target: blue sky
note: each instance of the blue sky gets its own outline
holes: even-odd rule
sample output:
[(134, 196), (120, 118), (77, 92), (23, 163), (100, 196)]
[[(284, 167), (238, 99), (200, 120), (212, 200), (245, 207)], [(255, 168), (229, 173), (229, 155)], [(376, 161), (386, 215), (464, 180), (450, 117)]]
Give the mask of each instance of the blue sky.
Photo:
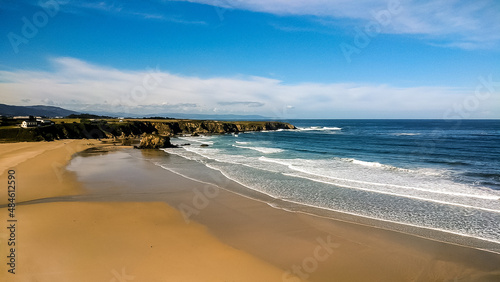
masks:
[(165, 113), (254, 114), (282, 118), (500, 118), (500, 2), (493, 0), (463, 1), (349, 0), (281, 0), (99, 1), (7, 1), (0, 4), (0, 103), (19, 105), (46, 104), (79, 111), (102, 111), (141, 114)]

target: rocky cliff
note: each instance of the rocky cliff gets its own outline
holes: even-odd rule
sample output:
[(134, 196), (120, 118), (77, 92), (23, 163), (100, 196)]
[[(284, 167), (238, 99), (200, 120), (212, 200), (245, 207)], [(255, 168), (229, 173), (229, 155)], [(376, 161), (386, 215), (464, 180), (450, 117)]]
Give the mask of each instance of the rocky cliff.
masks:
[(172, 136), (184, 134), (213, 134), (236, 133), (248, 131), (276, 130), (281, 129), (296, 129), (290, 123), (278, 122), (244, 121), (236, 121), (232, 122), (226, 121), (193, 120), (168, 120), (162, 121), (152, 120), (126, 120), (122, 122), (112, 121), (86, 122), (80, 123), (63, 123), (37, 128), (31, 128), (27, 129), (19, 128), (0, 128), (0, 141), (6, 142), (25, 141), (48, 141), (56, 139), (80, 139), (84, 138), (91, 139), (120, 137), (138, 137), (144, 133), (149, 134), (154, 133), (165, 136)]
[(192, 134), (196, 133), (201, 134), (212, 134), (235, 133), (247, 131), (277, 130), (280, 129), (296, 129), (293, 125), (287, 123), (279, 122), (234, 122), (212, 121), (203, 121), (185, 120), (187, 121), (167, 122), (151, 122), (151, 125), (156, 129), (158, 133), (171, 136), (181, 134)]

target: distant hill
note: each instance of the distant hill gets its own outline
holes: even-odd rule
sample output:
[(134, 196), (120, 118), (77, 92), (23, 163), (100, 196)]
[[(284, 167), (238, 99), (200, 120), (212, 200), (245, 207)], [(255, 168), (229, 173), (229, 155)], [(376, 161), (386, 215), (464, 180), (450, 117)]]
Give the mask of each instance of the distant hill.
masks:
[[(245, 115), (223, 114), (200, 114), (178, 113), (153, 113), (148, 115), (125, 113), (119, 113), (99, 111), (85, 111), (85, 114), (95, 115), (101, 117), (130, 117), (134, 118), (151, 117), (169, 117), (179, 119), (213, 120), (233, 121), (244, 120), (248, 121), (267, 120), (272, 120), (272, 118), (258, 115)], [(30, 115), (37, 116), (54, 117), (58, 116), (65, 117), (71, 115), (75, 115), (79, 116), (83, 113), (64, 109), (59, 107), (38, 105), (34, 106), (16, 106), (0, 104), (0, 115), (5, 116), (26, 116)]]
[[(271, 118), (258, 115), (245, 115), (223, 114), (199, 114), (177, 113), (169, 113), (167, 114), (160, 114), (160, 116), (165, 116), (172, 117), (180, 119), (185, 119), (208, 120), (212, 120), (233, 121), (244, 121), (265, 120), (269, 120)], [(153, 116), (155, 115), (146, 115), (146, 117)]]
[(207, 120), (211, 120), (234, 121), (245, 121), (272, 120), (272, 118), (258, 115), (245, 115), (223, 114), (201, 114), (179, 113), (164, 113), (142, 114), (138, 114), (114, 112), (92, 111), (86, 111), (86, 113), (103, 116), (127, 117), (136, 118), (140, 118), (147, 117), (145, 118), (156, 117), (166, 117), (178, 119), (184, 119)]
[(5, 116), (29, 116), (27, 115), (40, 116), (53, 117), (60, 116), (64, 117), (73, 114), (80, 114), (74, 111), (64, 109), (59, 107), (38, 105), (32, 106), (14, 106), (10, 105), (0, 104), (0, 115)]

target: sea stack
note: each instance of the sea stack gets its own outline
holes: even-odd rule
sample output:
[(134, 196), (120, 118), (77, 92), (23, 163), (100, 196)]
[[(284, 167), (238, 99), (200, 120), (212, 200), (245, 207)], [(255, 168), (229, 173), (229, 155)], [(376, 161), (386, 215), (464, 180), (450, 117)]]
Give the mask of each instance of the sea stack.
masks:
[(169, 137), (151, 134), (144, 134), (142, 138), (141, 139), (139, 146), (136, 148), (143, 149), (152, 149), (167, 148), (171, 148), (176, 147), (175, 145), (171, 144), (170, 139)]

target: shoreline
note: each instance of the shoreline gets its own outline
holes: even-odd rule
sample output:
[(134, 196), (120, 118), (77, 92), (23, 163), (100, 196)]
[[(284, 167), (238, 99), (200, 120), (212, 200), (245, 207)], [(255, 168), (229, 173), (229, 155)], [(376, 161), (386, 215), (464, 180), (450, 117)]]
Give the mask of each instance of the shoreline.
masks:
[[(318, 238), (336, 237), (339, 233), (346, 232), (347, 235), (339, 239), (347, 250), (339, 252), (338, 256), (351, 257), (350, 263), (344, 264), (345, 273), (333, 273), (328, 270), (341, 261), (334, 261), (333, 257), (325, 263), (318, 265), (318, 270), (311, 274), (311, 281), (328, 281), (327, 277), (348, 277), (353, 281), (362, 281), (374, 273), (356, 279), (354, 269), (367, 266), (356, 261), (365, 255), (365, 260), (377, 264), (381, 257), (394, 256), (390, 261), (377, 266), (388, 271), (398, 265), (407, 268), (415, 268), (415, 257), (419, 258), (416, 264), (421, 266), (427, 263), (430, 256), (441, 257), (446, 268), (460, 269), (473, 266), (481, 268), (480, 264), (489, 265), (490, 271), (498, 265), (490, 262), (500, 263), (500, 255), (477, 249), (427, 239), (409, 234), (343, 221), (273, 208), (268, 202), (256, 200), (234, 192), (239, 184), (213, 172), (206, 178), (219, 181), (220, 192), (214, 197), (206, 197), (209, 201), (203, 208), (190, 214), (190, 219), (207, 226), (211, 232), (223, 242), (267, 261), (282, 268), (289, 268), (299, 265), (305, 258), (310, 257), (310, 252)], [(170, 156), (162, 152), (128, 150), (128, 152), (122, 152), (123, 157), (108, 155), (90, 162), (86, 165), (95, 165), (101, 162), (110, 163), (133, 162), (135, 172), (129, 171), (133, 167), (129, 165), (120, 166), (124, 171), (114, 175), (124, 175), (125, 171), (141, 175), (147, 171), (143, 176), (148, 178), (154, 190), (144, 187), (141, 195), (124, 196), (121, 200), (125, 201), (130, 197), (142, 197), (147, 200), (150, 192), (156, 200), (161, 200), (180, 210), (188, 206), (194, 207), (193, 200), (198, 194), (192, 190), (204, 191), (207, 182), (200, 181), (195, 184), (181, 174), (176, 174), (158, 164), (164, 157), (175, 164), (180, 161), (177, 156)], [(379, 250), (368, 255), (364, 254), (352, 255), (350, 251), (360, 245)], [(175, 179), (171, 181), (187, 183), (188, 189), (174, 189), (168, 184), (164, 184), (164, 179)], [(389, 273), (378, 274), (384, 278), (402, 281), (407, 281), (409, 277), (393, 276)], [(450, 279), (462, 276), (448, 276), (441, 271), (433, 270), (422, 275), (442, 275)], [(192, 161), (188, 167), (198, 173), (206, 174)], [(87, 185), (89, 189), (95, 189), (99, 181), (92, 178)], [(130, 187), (124, 188), (124, 193), (133, 190), (137, 183), (129, 183)], [(261, 242), (270, 242), (261, 246), (254, 237), (261, 238)], [(163, 185), (161, 192), (154, 189), (155, 185)], [(358, 238), (357, 243), (353, 243), (345, 238)], [(365, 234), (377, 234), (377, 241)], [(286, 255), (277, 255), (283, 249), (287, 250)], [(281, 242), (291, 241), (295, 243), (288, 244)], [(135, 156), (124, 156), (130, 153)], [(340, 230), (334, 227), (343, 226)], [(295, 247), (298, 251), (290, 251)], [(140, 157), (140, 163), (135, 162)], [(399, 242), (394, 245), (391, 241)], [(163, 195), (164, 190), (169, 192)], [(102, 195), (107, 195), (105, 190)], [(350, 275), (343, 276), (346, 272)]]
[[(229, 192), (254, 200), (260, 201), (268, 205), (273, 208), (280, 209), (294, 213), (302, 213), (323, 218), (335, 220), (390, 231), (447, 244), (457, 245), (456, 246), (474, 249), (500, 255), (500, 243), (495, 241), (466, 235), (429, 227), (413, 225), (380, 219), (331, 209), (324, 207), (319, 207), (307, 204), (284, 199), (277, 198), (267, 193), (256, 190), (237, 181), (227, 176), (218, 169), (213, 169), (219, 172), (227, 178), (241, 186), (246, 188), (240, 192), (222, 187)], [(180, 174), (179, 175), (189, 178), (188, 176)], [(213, 168), (206, 167), (209, 171)], [(188, 162), (194, 162), (189, 159)], [(172, 172), (172, 170), (166, 169)]]
[[(179, 160), (162, 151), (119, 148), (110, 152), (104, 149), (75, 154), (64, 168), (80, 189), (79, 193), (59, 195), (54, 198), (35, 199), (18, 206), (25, 219), (50, 215), (58, 220), (44, 219), (47, 225), (64, 222), (71, 227), (64, 246), (69, 249), (85, 245), (98, 255), (93, 236), (105, 236), (107, 243), (100, 247), (111, 251), (101, 263), (108, 266), (98, 273), (85, 274), (85, 266), (94, 267), (93, 256), (82, 256), (83, 249), (71, 255), (54, 241), (48, 241), (44, 245), (58, 249), (59, 258), (69, 254), (70, 261), (79, 263), (69, 265), (62, 262), (63, 268), (80, 271), (80, 277), (113, 279), (113, 270), (119, 274), (124, 264), (128, 275), (159, 281), (168, 273), (184, 282), (193, 271), (204, 273), (216, 280), (231, 279), (245, 282), (244, 271), (252, 277), (252, 271), (263, 272), (270, 281), (299, 281), (292, 274), (310, 281), (363, 281), (369, 280), (400, 281), (438, 281), (458, 279), (489, 281), (500, 278), (497, 266), (500, 262), (500, 256), (481, 250), (431, 240), (413, 235), (355, 223), (275, 208), (271, 204), (231, 191), (239, 189), (237, 183), (217, 174), (206, 176), (221, 183), (217, 191), (210, 182), (196, 182), (159, 166), (150, 160), (175, 162)], [(215, 273), (199, 265), (189, 265), (197, 256), (196, 252), (180, 249), (170, 253), (172, 245), (159, 235), (172, 230), (191, 229), (193, 225), (203, 231), (185, 242), (191, 244), (201, 238), (208, 239), (217, 251), (205, 255), (212, 260), (221, 252), (233, 254), (231, 261), (225, 260)], [(36, 249), (39, 242), (34, 238), (41, 228), (37, 221), (25, 222), (29, 224), (18, 240), (30, 245), (30, 252), (24, 253), (30, 257), (31, 271), (37, 272), (41, 281), (58, 281), (59, 276), (43, 280), (43, 254), (53, 251)], [(183, 258), (183, 270), (175, 274), (158, 263), (170, 255)], [(150, 257), (143, 257), (148, 246), (139, 246), (138, 238), (147, 238), (165, 252), (154, 252), (152, 262)], [(138, 256), (156, 266), (152, 268), (143, 263), (133, 267), (131, 256)], [(139, 227), (138, 223), (151, 232), (141, 233), (134, 229), (126, 229), (127, 225)], [(168, 224), (164, 214), (176, 219), (177, 224)], [(196, 173), (205, 174), (192, 163), (188, 167)], [(45, 240), (57, 234), (50, 230), (45, 233)], [(234, 259), (243, 264), (235, 271)], [(60, 269), (61, 265), (50, 264), (51, 269)], [(0, 267), (0, 277), (7, 273)], [(226, 271), (233, 273), (225, 276), (220, 273)], [(0, 208), (1, 218), (6, 208)], [(108, 219), (98, 215), (113, 215)], [(74, 218), (82, 220), (75, 225)], [(185, 207), (198, 208), (197, 212)], [(96, 208), (104, 212), (93, 213)], [(202, 194), (208, 202), (202, 201)], [(2, 245), (0, 252), (5, 253)], [(97, 219), (97, 225), (91, 223)], [(178, 238), (174, 235), (170, 241)]]
[[(248, 199), (258, 201), (268, 205), (272, 208), (278, 209), (293, 213), (300, 213), (316, 217), (322, 218), (379, 229), (403, 234), (437, 242), (487, 252), (498, 255), (500, 255), (500, 243), (488, 240), (451, 232), (443, 230), (406, 224), (358, 215), (310, 205), (282, 199), (275, 198), (271, 195), (251, 188), (240, 183), (233, 179), (231, 179), (224, 175), (227, 178), (252, 191), (252, 194), (261, 196), (249, 196), (249, 193), (241, 193), (220, 187), (226, 191)], [(194, 181), (200, 181), (178, 173), (167, 168), (165, 169), (178, 175)], [(434, 238), (438, 236), (424, 235), (421, 234), (440, 234), (441, 238), (446, 237), (447, 240)], [(474, 241), (474, 243), (469, 242), (469, 244), (459, 243), (464, 241)], [(410, 228), (415, 232), (404, 231), (405, 228)], [(384, 227), (381, 223), (387, 224), (393, 227)], [(277, 204), (281, 202), (281, 206)]]

